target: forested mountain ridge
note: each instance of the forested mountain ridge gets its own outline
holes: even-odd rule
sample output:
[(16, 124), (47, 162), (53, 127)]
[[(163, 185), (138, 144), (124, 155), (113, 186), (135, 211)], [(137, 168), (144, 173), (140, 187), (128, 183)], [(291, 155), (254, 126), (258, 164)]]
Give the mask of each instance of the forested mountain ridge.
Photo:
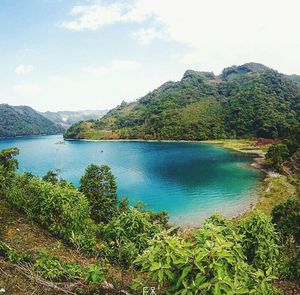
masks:
[(167, 82), (138, 100), (131, 103), (124, 102), (109, 112), (102, 118), (96, 121), (83, 122), (73, 125), (65, 134), (65, 138), (116, 139), (154, 139), (197, 140), (221, 138), (258, 137), (273, 138), (284, 137), (299, 127), (300, 117), (300, 84), (296, 75), (288, 76), (271, 69), (261, 64), (253, 63), (249, 63), (242, 65), (225, 68), (221, 74), (217, 76), (210, 72), (200, 72), (189, 70), (185, 72), (183, 78), (177, 82)]
[(53, 112), (49, 111), (39, 113), (56, 124), (60, 125), (61, 126), (65, 129), (69, 128), (71, 125), (76, 123), (80, 121), (87, 120), (99, 119), (100, 118), (107, 113), (107, 110), (85, 110), (81, 111), (63, 111)]
[(46, 118), (33, 109), (27, 106), (13, 106), (6, 104), (0, 104), (0, 138), (3, 137), (26, 136), (29, 135), (45, 135), (58, 134), (63, 132), (62, 127), (55, 124), (51, 121)]

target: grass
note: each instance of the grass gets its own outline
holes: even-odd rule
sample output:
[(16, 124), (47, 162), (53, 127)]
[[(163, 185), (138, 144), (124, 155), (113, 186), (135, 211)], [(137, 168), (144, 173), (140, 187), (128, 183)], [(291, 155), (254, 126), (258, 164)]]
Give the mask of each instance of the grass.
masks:
[[(0, 198), (0, 240), (4, 242), (10, 247), (18, 252), (25, 252), (35, 257), (40, 250), (46, 250), (48, 253), (59, 257), (61, 261), (76, 263), (85, 266), (95, 263), (96, 257), (87, 257), (78, 251), (66, 245), (59, 239), (55, 238), (37, 224), (26, 219), (24, 216), (8, 206), (6, 202)], [(5, 294), (14, 295), (25, 294), (23, 295), (36, 294), (46, 295), (67, 294), (55, 289), (54, 285), (50, 282), (45, 285), (41, 285), (36, 278), (36, 274), (27, 272), (22, 269), (22, 265), (16, 264), (8, 261), (0, 256), (0, 287), (5, 289)], [(121, 278), (122, 280), (121, 271), (109, 265), (106, 265), (107, 271), (107, 281), (116, 287), (122, 286)], [(98, 285), (98, 294), (116, 294), (117, 291), (108, 290), (102, 291)], [(132, 274), (129, 273), (124, 275), (128, 282), (132, 280)], [(84, 285), (83, 288), (90, 288)]]
[(287, 198), (296, 196), (296, 187), (291, 183), (291, 179), (287, 176), (281, 176), (279, 177), (270, 177), (265, 179), (260, 194), (260, 198), (256, 206), (256, 209), (265, 213), (270, 214), (274, 206), (286, 200)]
[(224, 139), (220, 140), (208, 140), (203, 142), (210, 143), (220, 145), (225, 148), (233, 150), (239, 152), (250, 154), (255, 154), (263, 157), (266, 153), (270, 145), (276, 142), (275, 140), (250, 139)]
[[(0, 200), (0, 234), (1, 240), (13, 249), (19, 252), (26, 252), (33, 256), (40, 250), (43, 249), (47, 250), (51, 254), (56, 255), (69, 262), (76, 262), (84, 265), (90, 262), (88, 259), (79, 255), (73, 250), (65, 246), (60, 240), (53, 237), (46, 231), (34, 223), (28, 221), (21, 215), (7, 205), (5, 201)], [(26, 275), (26, 272), (22, 271), (18, 265), (7, 261), (0, 257), (0, 289), (5, 288), (5, 294), (26, 294), (63, 294), (62, 292), (37, 284), (34, 279), (30, 280)]]
[(295, 197), (297, 193), (296, 187), (292, 184), (292, 179), (286, 176), (282, 176), (278, 177), (269, 177), (265, 178), (263, 182), (259, 188), (257, 193), (258, 195), (258, 200), (252, 208), (241, 215), (232, 220), (236, 223), (245, 218), (249, 216), (253, 211), (257, 210), (266, 214), (270, 215), (272, 210), (274, 206), (284, 201), (290, 197)]
[(49, 253), (57, 255), (70, 262), (75, 262), (83, 264), (87, 264), (91, 261), (87, 258), (80, 255), (75, 251), (66, 246), (62, 241), (52, 236), (45, 230), (36, 224), (29, 221), (17, 212), (9, 207), (5, 201), (0, 200), (0, 228), (1, 240), (11, 247), (15, 250), (21, 252), (27, 252), (34, 255), (38, 250), (43, 249), (47, 250)]

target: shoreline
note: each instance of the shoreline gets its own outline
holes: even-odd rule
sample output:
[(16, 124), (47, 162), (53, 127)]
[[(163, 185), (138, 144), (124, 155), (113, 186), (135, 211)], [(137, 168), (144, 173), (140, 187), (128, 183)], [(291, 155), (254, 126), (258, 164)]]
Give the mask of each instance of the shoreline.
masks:
[(55, 134), (43, 134), (27, 135), (20, 135), (8, 137), (0, 137), (0, 141), (5, 140), (19, 139), (30, 138), (42, 137), (49, 136), (55, 136), (62, 135), (63, 137), (63, 133), (59, 133)]
[[(181, 143), (200, 143), (209, 144), (221, 147), (228, 150), (241, 154), (247, 155), (253, 159), (253, 162), (249, 164), (253, 168), (257, 169), (261, 171), (268, 176), (273, 177), (277, 177), (275, 175), (281, 176), (279, 174), (270, 170), (263, 168), (264, 152), (260, 148), (244, 150), (234, 147), (225, 146), (224, 141), (230, 142), (231, 141), (239, 141), (243, 142), (244, 139), (239, 140), (235, 139), (231, 140), (232, 139), (220, 140), (154, 140), (148, 139), (150, 140), (142, 139), (79, 139), (63, 138), (64, 141), (71, 141), (94, 142), (151, 142)], [(255, 142), (256, 141), (247, 139), (244, 141), (251, 141)]]
[(207, 141), (205, 140), (169, 140), (147, 139), (78, 139), (68, 138), (64, 138), (65, 141), (76, 141), (95, 142), (168, 142), (181, 143), (179, 142), (188, 143), (203, 143)]

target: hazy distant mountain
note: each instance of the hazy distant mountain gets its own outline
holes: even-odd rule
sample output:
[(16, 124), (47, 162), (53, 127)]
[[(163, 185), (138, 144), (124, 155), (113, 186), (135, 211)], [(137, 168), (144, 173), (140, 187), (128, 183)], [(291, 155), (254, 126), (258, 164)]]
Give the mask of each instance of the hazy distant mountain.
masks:
[(26, 106), (13, 106), (6, 104), (0, 104), (0, 137), (12, 137), (16, 136), (39, 135), (45, 135), (58, 134), (63, 132), (63, 128), (46, 118), (30, 107)]
[(122, 104), (111, 110), (102, 118), (93, 122), (82, 122), (74, 125), (64, 134), (65, 138), (116, 139), (156, 139), (197, 140), (221, 138), (259, 137), (270, 138), (283, 137), (300, 127), (300, 77), (296, 75), (288, 76), (278, 72), (261, 64), (255, 63), (248, 63), (238, 66), (226, 67), (220, 75), (215, 75), (211, 72), (203, 72), (187, 70), (180, 81), (171, 81), (167, 82), (138, 100), (130, 103), (122, 102)]
[(300, 83), (300, 75), (293, 74), (293, 75), (288, 76), (294, 81)]
[(107, 113), (107, 110), (84, 110), (82, 111), (65, 111), (51, 112), (49, 111), (45, 112), (41, 112), (42, 115), (53, 122), (60, 125), (61, 126), (65, 129), (69, 128), (72, 124), (82, 121), (99, 119)]

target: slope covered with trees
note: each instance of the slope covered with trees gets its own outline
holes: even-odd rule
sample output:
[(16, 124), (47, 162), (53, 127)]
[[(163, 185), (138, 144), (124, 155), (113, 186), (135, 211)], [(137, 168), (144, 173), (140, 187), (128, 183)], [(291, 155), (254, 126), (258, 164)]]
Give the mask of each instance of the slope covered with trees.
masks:
[(55, 124), (31, 108), (27, 106), (11, 106), (7, 104), (0, 104), (0, 138), (3, 137), (26, 136), (29, 135), (46, 135), (62, 133), (64, 128)]
[(158, 139), (197, 140), (223, 138), (236, 138), (259, 137), (272, 138), (285, 137), (299, 127), (300, 117), (300, 85), (296, 76), (288, 76), (277, 72), (263, 65), (254, 63), (249, 63), (241, 66), (235, 66), (227, 68), (218, 76), (210, 72), (198, 72), (190, 70), (186, 71), (182, 79), (177, 82), (168, 82), (136, 101), (131, 103), (124, 102), (97, 121), (81, 122), (72, 126), (65, 134), (65, 138), (116, 139)]

